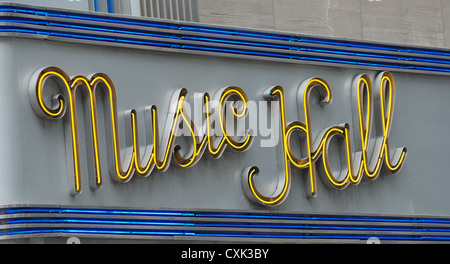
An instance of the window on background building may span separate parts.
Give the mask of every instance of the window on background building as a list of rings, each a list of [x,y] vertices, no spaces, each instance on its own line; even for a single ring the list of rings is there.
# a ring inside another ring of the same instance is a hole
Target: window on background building
[[[91,11],[112,13],[116,13],[139,16],[185,21],[198,21],[197,0],[89,0],[89,8]]]

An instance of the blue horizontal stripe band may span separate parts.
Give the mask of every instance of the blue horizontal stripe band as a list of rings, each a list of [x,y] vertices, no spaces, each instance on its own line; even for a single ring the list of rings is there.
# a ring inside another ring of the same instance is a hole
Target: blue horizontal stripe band
[[[287,59],[318,62],[364,66],[400,69],[417,70],[441,72],[450,72],[450,68],[436,67],[427,67],[406,65],[398,64],[380,63],[369,61],[346,59],[339,59],[330,57],[296,56],[292,54],[288,54],[268,52],[262,52],[250,50],[237,49],[187,45],[181,45],[177,43],[163,42],[121,38],[104,36],[100,37],[96,35],[70,33],[53,31],[37,30],[32,30],[25,28],[6,26],[0,26],[0,32],[6,32],[25,33],[58,37],[80,39],[95,41],[108,42],[127,44],[140,45],[156,47],[162,47],[178,49],[205,51],[219,53],[223,53],[245,55]]]
[[[437,72],[449,72],[450,68],[439,66],[450,64],[450,59],[425,58],[413,56],[396,55],[370,52],[370,50],[394,52],[400,54],[412,54],[442,56],[450,57],[449,51],[400,47],[382,44],[371,44],[354,41],[332,40],[283,34],[267,33],[261,33],[256,31],[183,24],[149,20],[127,18],[123,17],[94,14],[52,10],[17,6],[0,5],[0,12],[26,14],[44,18],[45,20],[34,19],[30,18],[24,19],[2,15],[4,22],[10,22],[41,25],[47,26],[47,30],[35,30],[17,27],[13,28],[3,29],[3,32],[12,32],[82,39],[86,40],[150,46],[203,51],[230,54],[236,54],[316,62],[375,67],[384,67],[407,70],[415,70]],[[216,46],[200,45],[189,45],[159,41],[153,41],[107,36],[99,36],[93,33],[98,31],[109,33],[117,33],[135,36],[143,36],[164,39],[171,39],[195,41],[200,43],[223,44],[233,45],[240,48],[221,48]],[[323,54],[318,56],[287,54],[281,52],[248,50],[244,47],[254,47],[305,52]],[[147,28],[173,30],[175,33],[153,32],[144,29],[132,29],[120,27],[120,25],[129,25]],[[49,27],[76,29],[86,31],[83,33],[78,33],[50,30]],[[219,37],[207,37],[186,35],[181,32],[198,32],[212,34]],[[51,17],[72,19],[77,21],[71,22],[51,21]],[[369,51],[353,51],[333,48],[329,47],[356,48]],[[245,40],[224,38],[218,36],[233,36],[249,38]],[[320,48],[304,46],[305,43],[329,46]],[[276,40],[287,44],[278,44],[263,42],[263,40]],[[83,23],[84,22],[102,22],[107,24],[95,25]],[[429,66],[401,63],[402,61],[410,63],[422,63],[429,64]],[[329,57],[325,55],[344,56],[344,58]],[[358,58],[370,58],[372,61],[365,61]],[[398,63],[388,62],[384,60],[398,61]]]
[[[173,236],[196,237],[208,237],[212,239],[223,237],[232,238],[279,239],[367,239],[374,236],[382,240],[415,241],[450,241],[450,218],[383,216],[324,215],[282,213],[224,212],[194,211],[186,210],[143,210],[119,209],[66,208],[26,207],[22,208],[8,208],[1,210],[4,217],[4,232],[1,237],[28,235],[33,235],[57,233],[74,234],[145,236]],[[157,217],[152,220],[148,217]]]
[[[450,233],[450,228],[426,227],[420,227],[416,226],[412,227],[378,226],[357,226],[351,225],[347,226],[341,225],[326,225],[318,223],[314,225],[308,224],[300,224],[264,223],[250,223],[234,222],[230,223],[214,222],[184,221],[166,221],[130,219],[104,219],[82,218],[29,218],[25,219],[19,219],[7,220],[5,224],[83,224],[106,225],[117,225],[156,226],[172,226],[191,227],[244,228],[250,228],[285,229],[303,229],[326,230],[339,230],[374,231],[387,231],[410,232],[441,232]]]
[[[224,237],[247,238],[295,239],[321,239],[362,240],[366,240],[374,236],[369,234],[363,235],[327,234],[315,234],[293,233],[289,234],[283,233],[246,233],[224,232],[204,232],[182,231],[160,230],[142,230],[120,229],[102,229],[80,228],[42,228],[40,229],[21,229],[7,232],[6,235],[10,236],[15,235],[42,234],[55,233],[78,234],[105,235],[118,235],[141,236],[176,236],[199,237]],[[377,239],[384,240],[411,241],[450,241],[450,237],[446,236],[413,236],[391,235],[377,235]]]
[[[148,235],[169,236],[177,236],[188,235],[188,233],[180,232],[166,231],[154,230],[156,231],[140,230],[113,229],[92,229],[70,228],[59,228],[55,229],[49,228],[47,229],[30,229],[18,230],[7,232],[7,235],[17,235],[34,234],[57,233],[65,233],[88,234],[102,234],[115,235],[113,234],[120,235]]]
[[[450,55],[449,51],[440,51],[429,49],[410,49],[400,48],[392,45],[378,44],[370,44],[356,41],[338,40],[331,40],[308,37],[300,37],[293,35],[266,33],[260,33],[243,30],[219,28],[203,26],[185,25],[181,25],[178,23],[147,21],[140,19],[133,19],[122,17],[106,16],[99,14],[94,14],[78,13],[66,11],[32,8],[18,6],[0,5],[0,12],[4,12],[30,14],[38,16],[49,17],[66,18],[102,22],[115,23],[138,26],[147,26],[177,30],[181,30],[197,32],[204,32],[225,35],[230,35],[255,38],[278,40],[294,42],[298,42],[319,44],[358,48],[381,50],[409,53],[413,53],[444,56]]]
[[[178,29],[178,25],[172,25],[169,23],[160,23],[153,21],[136,20],[123,18],[118,19],[114,17],[106,17],[97,13],[91,14],[85,14],[72,12],[56,11],[46,10],[42,10],[38,8],[14,7],[0,5],[0,12],[11,13],[17,13],[47,17],[65,18],[77,20],[81,20],[97,22],[116,23],[120,22],[120,23],[125,25],[140,26],[149,26],[157,28],[170,29]]]
[[[316,53],[362,57],[403,61],[410,61],[437,64],[450,64],[450,60],[414,57],[397,56],[388,54],[384,54],[365,52],[358,52],[345,50],[325,48],[318,48],[310,47],[298,44],[294,45],[285,45],[261,42],[253,41],[245,41],[211,37],[185,36],[177,31],[178,32],[173,34],[167,33],[159,33],[134,29],[128,29],[99,25],[93,25],[78,23],[69,23],[57,22],[49,20],[44,20],[28,19],[28,20],[6,17],[1,17],[0,22],[10,22],[26,24],[32,24],[73,29],[80,29],[84,30],[125,34],[136,36],[143,36],[161,38],[191,40],[206,42],[225,44],[230,44],[242,46],[270,48],[294,51],[311,52]],[[289,43],[301,43],[297,41]]]
[[[313,215],[291,214],[270,214],[242,213],[236,213],[232,212],[226,213],[199,212],[189,211],[165,210],[130,210],[108,209],[92,209],[86,208],[82,209],[72,208],[11,208],[4,210],[4,214],[8,215],[17,214],[33,214],[37,213],[42,214],[50,214],[61,215],[70,214],[93,215],[109,215],[150,216],[148,217],[157,216],[192,217],[213,218],[250,219],[261,220],[265,219],[274,220],[301,220],[324,221],[365,222],[407,223],[442,224],[450,224],[450,218],[401,217],[373,216],[330,215]]]
[[[117,23],[127,25],[142,26],[146,26],[176,30],[182,30],[196,32],[204,32],[225,35],[229,35],[264,39],[279,40],[293,42],[312,43],[317,44],[339,46],[345,47],[369,49],[407,53],[413,53],[442,56],[449,56],[450,52],[441,50],[410,48],[401,48],[393,45],[379,44],[370,44],[356,41],[338,40],[332,40],[309,37],[301,37],[293,35],[269,33],[259,33],[245,30],[218,28],[213,27],[188,25],[181,25],[178,23],[147,21],[139,19],[133,19],[122,17],[106,16],[98,14],[75,13],[74,12],[34,8],[30,8],[17,6],[0,5],[0,12],[5,12],[29,14],[39,16],[65,18],[100,22]]]
[[[396,56],[376,53],[360,52],[356,52],[345,50],[321,48],[315,48],[301,45],[286,45],[249,41],[233,40],[221,38],[206,37],[186,36],[179,34],[168,34],[156,33],[149,31],[146,32],[134,29],[129,29],[101,26],[100,25],[96,26],[85,24],[74,23],[70,24],[59,22],[36,20],[31,19],[29,20],[18,19],[5,17],[0,20],[2,22],[12,22],[26,24],[32,24],[74,29],[78,29],[103,32],[127,34],[137,36],[142,36],[173,39],[194,40],[196,41],[229,44],[244,46],[270,48],[294,51],[312,52],[338,55],[342,55],[374,58],[395,60],[404,61],[413,61],[429,63],[450,64],[450,60],[440,59],[431,59],[415,57]]]

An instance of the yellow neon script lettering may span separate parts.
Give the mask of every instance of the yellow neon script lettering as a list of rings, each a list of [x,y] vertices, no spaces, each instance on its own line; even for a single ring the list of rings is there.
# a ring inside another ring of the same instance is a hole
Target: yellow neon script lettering
[[[351,183],[355,185],[359,184],[365,172],[369,179],[374,180],[379,175],[384,159],[387,169],[392,173],[397,173],[403,164],[407,152],[406,148],[398,148],[391,159],[388,139],[393,116],[395,97],[395,85],[393,77],[389,72],[382,72],[377,77],[376,84],[379,89],[375,96],[380,99],[380,105],[376,107],[377,115],[377,131],[382,131],[382,135],[377,135],[375,146],[371,159],[369,159],[368,150],[374,109],[373,100],[374,94],[370,78],[365,74],[357,76],[353,82],[353,107],[358,107],[354,111],[355,128],[361,140],[354,153],[350,137],[350,126],[346,124],[329,127],[322,130],[313,142],[311,127],[310,108],[310,96],[312,89],[318,89],[321,105],[331,103],[332,95],[331,90],[327,82],[320,78],[314,78],[304,81],[301,85],[298,93],[299,105],[303,106],[305,123],[296,120],[285,126],[285,111],[283,90],[280,86],[275,90],[271,90],[271,96],[278,94],[280,102],[280,112],[282,125],[283,149],[283,154],[285,165],[285,173],[280,173],[279,178],[284,179],[284,185],[279,195],[265,196],[259,192],[254,182],[254,176],[261,172],[257,166],[245,168],[242,176],[242,186],[247,197],[254,202],[268,206],[279,205],[286,197],[290,187],[290,163],[299,168],[309,168],[309,175],[307,179],[306,192],[308,197],[317,197],[316,172],[315,162],[321,157],[322,162],[318,164],[323,172],[319,174],[325,184],[336,189],[344,189]],[[341,157],[341,170],[338,176],[334,175],[330,165],[329,156],[330,142],[334,138],[346,143],[341,152],[345,152],[344,158]],[[308,157],[299,158],[294,155],[290,143],[290,136],[296,131],[305,135]],[[276,189],[280,191],[280,180]]]
[[[260,172],[258,167],[256,166],[245,168],[242,175],[242,186],[245,194],[253,202],[268,206],[275,206],[281,204],[287,197],[289,193],[291,182],[290,167],[289,160],[290,160],[288,148],[288,140],[286,135],[290,128],[290,125],[286,126],[286,119],[284,95],[284,89],[280,86],[276,86],[264,92],[264,97],[271,100],[278,99],[279,101],[281,128],[282,135],[281,137],[283,142],[282,147],[283,167],[285,172],[279,172],[278,179],[274,194],[270,196],[263,195],[257,188],[253,178]]]
[[[95,182],[90,186],[98,189],[102,183],[98,137],[98,131],[96,103],[96,94],[97,88],[108,96],[109,116],[110,126],[107,130],[107,139],[112,147],[108,152],[113,154],[113,162],[109,161],[111,176],[114,180],[121,182],[128,182],[135,172],[143,177],[150,175],[155,166],[158,170],[163,171],[167,170],[170,164],[172,152],[178,164],[183,167],[193,166],[201,158],[208,142],[211,155],[216,158],[220,157],[227,145],[238,151],[246,151],[251,145],[253,137],[250,130],[244,142],[238,142],[227,135],[226,122],[223,115],[219,118],[221,129],[225,134],[217,137],[220,143],[218,147],[214,148],[210,119],[209,94],[204,94],[204,101],[207,111],[206,116],[208,129],[206,134],[200,139],[197,133],[197,129],[184,108],[187,93],[187,89],[181,89],[174,93],[170,106],[166,129],[162,139],[164,149],[161,149],[157,110],[155,106],[147,107],[145,111],[147,121],[151,119],[152,129],[152,137],[147,133],[147,143],[143,157],[141,159],[137,120],[137,112],[133,109],[128,111],[130,118],[132,147],[125,153],[123,162],[120,147],[119,136],[116,92],[112,81],[107,75],[99,73],[93,75],[89,78],[82,76],[78,76],[72,79],[62,70],[56,67],[48,67],[35,73],[30,87],[32,108],[42,117],[56,119],[63,117],[68,104],[70,115],[70,136],[71,140],[74,181],[72,185],[72,193],[77,194],[81,192],[80,158],[79,151],[78,125],[75,95],[77,89],[82,88],[88,92],[82,94],[89,102],[89,124],[91,130],[95,177]],[[184,158],[180,153],[181,146],[174,146],[175,142],[174,138],[178,128],[179,123],[184,121],[189,130],[194,147],[190,157]],[[244,91],[238,87],[228,87],[219,93],[220,101],[219,112],[223,110],[225,103],[232,95],[237,95],[244,102],[244,107],[240,114],[233,108],[235,118],[245,118],[247,114],[247,97]],[[64,88],[61,92],[69,97],[69,103],[66,102],[64,95],[59,94],[52,97],[52,107],[48,106],[43,97],[44,83],[52,76],[59,86]],[[148,143],[152,138],[153,144]]]
[[[157,106],[145,107],[144,114],[146,127],[146,146],[142,156],[138,132],[137,112],[133,109],[125,112],[130,116],[131,144],[123,156],[120,149],[116,92],[112,81],[107,75],[98,73],[89,77],[79,76],[71,78],[63,71],[56,67],[48,67],[34,74],[30,91],[32,107],[39,116],[56,120],[64,116],[68,107],[70,125],[68,130],[72,152],[71,164],[74,172],[72,194],[81,193],[81,181],[76,94],[77,89],[82,89],[83,98],[88,101],[89,111],[87,124],[92,138],[88,137],[93,155],[93,176],[90,184],[92,188],[99,188],[102,184],[96,102],[97,89],[107,99],[109,126],[106,130],[109,150],[112,158],[108,160],[112,179],[121,182],[128,182],[135,173],[147,177],[156,168],[161,171],[168,170],[172,156],[181,167],[190,167],[196,165],[207,148],[212,158],[220,158],[227,145],[237,151],[244,151],[250,148],[253,140],[253,133],[250,129],[243,140],[238,141],[231,137],[226,124],[225,113],[228,100],[240,101],[244,104],[240,110],[232,105],[231,110],[235,119],[244,119],[248,113],[248,97],[241,88],[232,86],[219,90],[215,96],[217,119],[221,134],[217,135],[213,133],[218,131],[212,129],[211,99],[208,93],[202,95],[206,122],[200,135],[195,124],[185,110],[187,90],[181,89],[175,92],[172,97],[165,130],[161,138],[159,131]],[[358,185],[364,174],[372,181],[379,176],[383,162],[390,172],[395,173],[399,171],[406,157],[407,148],[397,148],[392,156],[389,146],[389,135],[393,118],[395,98],[395,83],[392,74],[388,72],[381,72],[375,79],[375,90],[368,75],[362,74],[355,77],[352,84],[352,98],[354,133],[361,138],[352,145],[349,123],[324,128],[314,139],[311,129],[310,96],[313,89],[318,92],[321,105],[331,104],[332,98],[331,88],[325,80],[317,77],[306,80],[300,85],[298,93],[298,103],[303,112],[299,115],[304,117],[305,123],[300,121],[286,122],[286,108],[283,88],[279,85],[265,91],[264,98],[272,100],[278,100],[282,139],[281,153],[283,172],[279,173],[275,190],[272,195],[268,196],[259,191],[253,178],[260,173],[259,167],[254,166],[245,168],[242,175],[242,186],[247,197],[256,203],[268,206],[280,205],[288,197],[291,181],[291,164],[299,168],[308,169],[306,192],[309,197],[317,197],[317,173],[316,162],[320,159],[318,163],[322,180],[326,185],[339,189],[344,189],[350,184]],[[185,124],[192,142],[192,149],[183,156],[179,145],[175,145],[175,136],[181,121]],[[337,140],[341,155],[341,169],[338,174],[331,169],[329,150],[333,140]],[[291,137],[295,132],[301,136],[307,148],[307,156],[296,157],[291,147]],[[51,97],[50,108],[43,95],[45,83],[50,78],[55,81],[63,94],[57,94]],[[368,150],[374,117],[377,131],[372,150]],[[373,101],[380,101],[379,105],[375,105]]]

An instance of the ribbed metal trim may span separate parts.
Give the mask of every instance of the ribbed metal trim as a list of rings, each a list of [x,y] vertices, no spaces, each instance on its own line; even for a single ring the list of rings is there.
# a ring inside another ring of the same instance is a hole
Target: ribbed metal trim
[[[445,49],[437,49],[399,45],[300,35],[288,33],[212,25],[188,22],[180,22],[155,19],[131,17],[120,15],[89,12],[73,11],[50,8],[41,8],[17,4],[0,4],[0,36],[17,37],[22,37],[131,48],[226,56],[289,62],[363,68],[429,73],[446,74],[450,73],[450,51]]]
[[[77,236],[93,238],[114,239],[159,239],[239,242],[299,243],[340,241],[346,243],[365,243],[370,237],[376,237],[383,242],[412,242],[421,243],[450,242],[450,217],[375,215],[313,214],[264,212],[258,211],[198,210],[187,209],[179,210],[101,208],[33,206],[7,207],[1,210],[0,227],[0,239],[13,239],[35,237],[46,237]]]

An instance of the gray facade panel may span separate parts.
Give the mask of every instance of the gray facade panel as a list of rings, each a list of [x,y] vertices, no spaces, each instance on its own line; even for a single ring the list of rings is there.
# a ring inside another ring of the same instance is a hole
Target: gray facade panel
[[[172,166],[165,173],[154,172],[146,179],[133,178],[128,184],[113,183],[107,176],[106,144],[104,136],[100,136],[102,164],[105,171],[103,188],[91,191],[88,185],[86,160],[82,160],[83,192],[75,196],[69,195],[63,121],[41,120],[30,107],[27,91],[32,73],[43,66],[56,65],[70,75],[104,72],[113,80],[117,91],[119,117],[125,110],[135,108],[140,116],[144,106],[156,104],[160,112],[160,126],[162,127],[172,91],[185,87],[191,96],[197,92],[207,92],[211,94],[221,88],[232,85],[242,87],[252,101],[262,101],[262,91],[274,85],[282,85],[286,92],[287,120],[303,120],[296,98],[298,86],[306,79],[319,75],[329,82],[334,96],[333,103],[323,107],[312,105],[313,133],[317,134],[323,127],[346,122],[353,125],[349,91],[351,81],[357,74],[366,73],[374,79],[376,71],[295,64],[160,52],[20,39],[2,39],[3,44],[15,54],[15,67],[2,77],[6,83],[16,83],[13,98],[7,102],[8,109],[14,109],[6,120],[10,129],[8,141],[16,146],[12,149],[3,149],[3,156],[7,156],[14,173],[4,175],[4,180],[16,186],[21,195],[4,197],[2,204],[68,204],[94,206],[120,206],[171,208],[262,209],[251,204],[244,195],[240,182],[242,170],[245,166],[258,165],[262,172],[257,182],[262,191],[271,192],[278,174],[276,148],[260,148],[260,138],[256,138],[251,148],[245,153],[226,152],[218,161],[203,157],[195,167],[186,169]],[[389,142],[393,147],[407,146],[409,153],[402,169],[397,175],[382,174],[375,182],[364,182],[341,191],[327,188],[318,179],[318,198],[308,199],[305,195],[305,179],[308,170],[292,169],[292,185],[289,198],[275,211],[407,214],[449,215],[449,207],[444,202],[448,197],[446,189],[450,180],[446,177],[448,149],[445,137],[450,121],[443,108],[450,96],[446,89],[448,77],[393,72],[397,87],[396,109]],[[86,152],[82,134],[80,142],[81,150]],[[99,117],[100,135],[105,131]],[[124,122],[119,124],[123,133]]]

